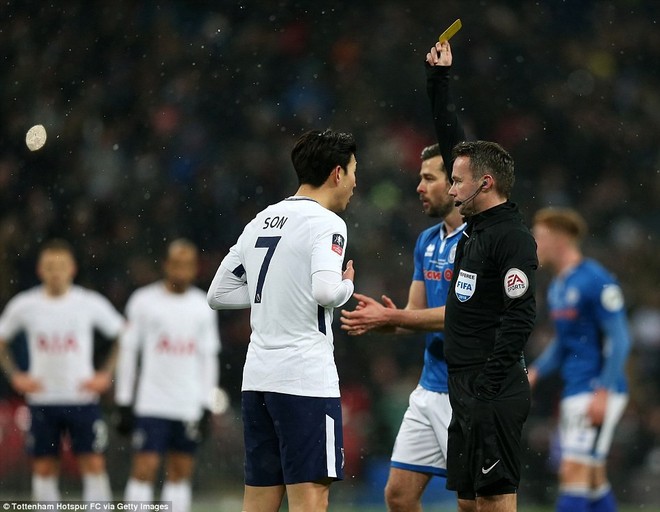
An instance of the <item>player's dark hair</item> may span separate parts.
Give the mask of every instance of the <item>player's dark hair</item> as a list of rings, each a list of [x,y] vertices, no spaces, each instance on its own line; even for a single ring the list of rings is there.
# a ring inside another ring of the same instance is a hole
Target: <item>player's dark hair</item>
[[[67,241],[63,239],[59,238],[53,238],[43,243],[39,251],[40,255],[47,251],[57,251],[68,252],[71,256],[75,256],[74,250],[72,245]]]
[[[422,161],[425,161],[430,159],[441,155],[440,147],[438,143],[423,148],[420,156]],[[443,161],[440,166],[439,170],[447,175],[447,177],[451,183],[453,178],[447,173],[447,169]]]
[[[356,154],[356,143],[352,134],[339,132],[328,129],[322,132],[317,130],[309,131],[300,136],[296,142],[292,151],[291,156],[294,168],[298,177],[299,185],[307,184],[317,188],[324,184],[334,167],[340,166],[346,174],[348,164],[351,160],[351,156]]]
[[[441,155],[440,148],[438,143],[431,145],[426,147],[422,149],[421,156],[421,161],[425,161],[434,157]]]
[[[534,216],[533,225],[540,224],[546,226],[553,231],[558,231],[566,234],[578,241],[582,239],[586,234],[587,230],[587,224],[583,217],[575,210],[569,208],[548,207],[538,210]]]
[[[514,169],[514,161],[510,154],[501,146],[495,142],[485,141],[466,141],[456,145],[453,150],[453,154],[454,160],[460,156],[468,157],[470,160],[470,167],[475,181],[480,180],[483,175],[490,174],[493,176],[495,183],[495,190],[508,199],[510,196],[515,180]]]

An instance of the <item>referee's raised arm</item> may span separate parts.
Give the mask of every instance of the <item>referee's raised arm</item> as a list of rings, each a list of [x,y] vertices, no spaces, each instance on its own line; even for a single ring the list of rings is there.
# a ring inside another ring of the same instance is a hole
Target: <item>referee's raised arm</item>
[[[465,133],[456,113],[457,108],[452,98],[449,85],[451,67],[454,60],[449,42],[436,43],[429,51],[426,56],[425,66],[427,81],[427,93],[431,104],[431,108],[435,130],[440,150],[448,176],[451,180],[453,161],[452,150],[456,144],[465,140]]]

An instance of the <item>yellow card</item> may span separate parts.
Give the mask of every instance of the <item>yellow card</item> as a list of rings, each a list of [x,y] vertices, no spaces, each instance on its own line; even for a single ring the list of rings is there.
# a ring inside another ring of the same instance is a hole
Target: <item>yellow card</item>
[[[457,33],[461,29],[462,25],[461,21],[462,20],[458,19],[450,25],[439,37],[439,42],[447,41]]]

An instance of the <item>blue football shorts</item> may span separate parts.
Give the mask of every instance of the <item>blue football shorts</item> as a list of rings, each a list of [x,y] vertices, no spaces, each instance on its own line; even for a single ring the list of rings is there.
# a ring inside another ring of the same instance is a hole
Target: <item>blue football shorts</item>
[[[342,480],[344,476],[344,459],[341,406],[339,398],[308,397],[269,392],[243,391],[242,396],[242,409],[245,445],[245,484],[252,486],[272,486],[321,481],[325,479]]]
[[[156,452],[162,455],[168,452],[194,453],[201,440],[197,421],[185,421],[151,417],[145,417],[137,416],[135,420],[135,424],[132,437],[132,445],[134,450],[138,452]]]
[[[77,454],[96,453],[102,453],[108,446],[108,432],[107,425],[102,418],[101,410],[99,404],[85,404],[83,405],[30,405],[31,422],[27,445],[28,452],[35,457],[56,456],[60,453],[62,439],[65,434],[69,436],[73,453]]]

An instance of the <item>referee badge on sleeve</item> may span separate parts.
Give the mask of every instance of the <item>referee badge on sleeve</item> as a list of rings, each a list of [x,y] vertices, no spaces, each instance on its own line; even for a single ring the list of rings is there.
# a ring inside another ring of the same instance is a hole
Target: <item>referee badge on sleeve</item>
[[[331,249],[340,256],[343,255],[343,251],[345,243],[345,239],[344,239],[343,235],[339,234],[340,233],[336,233],[332,235],[332,242]]]

